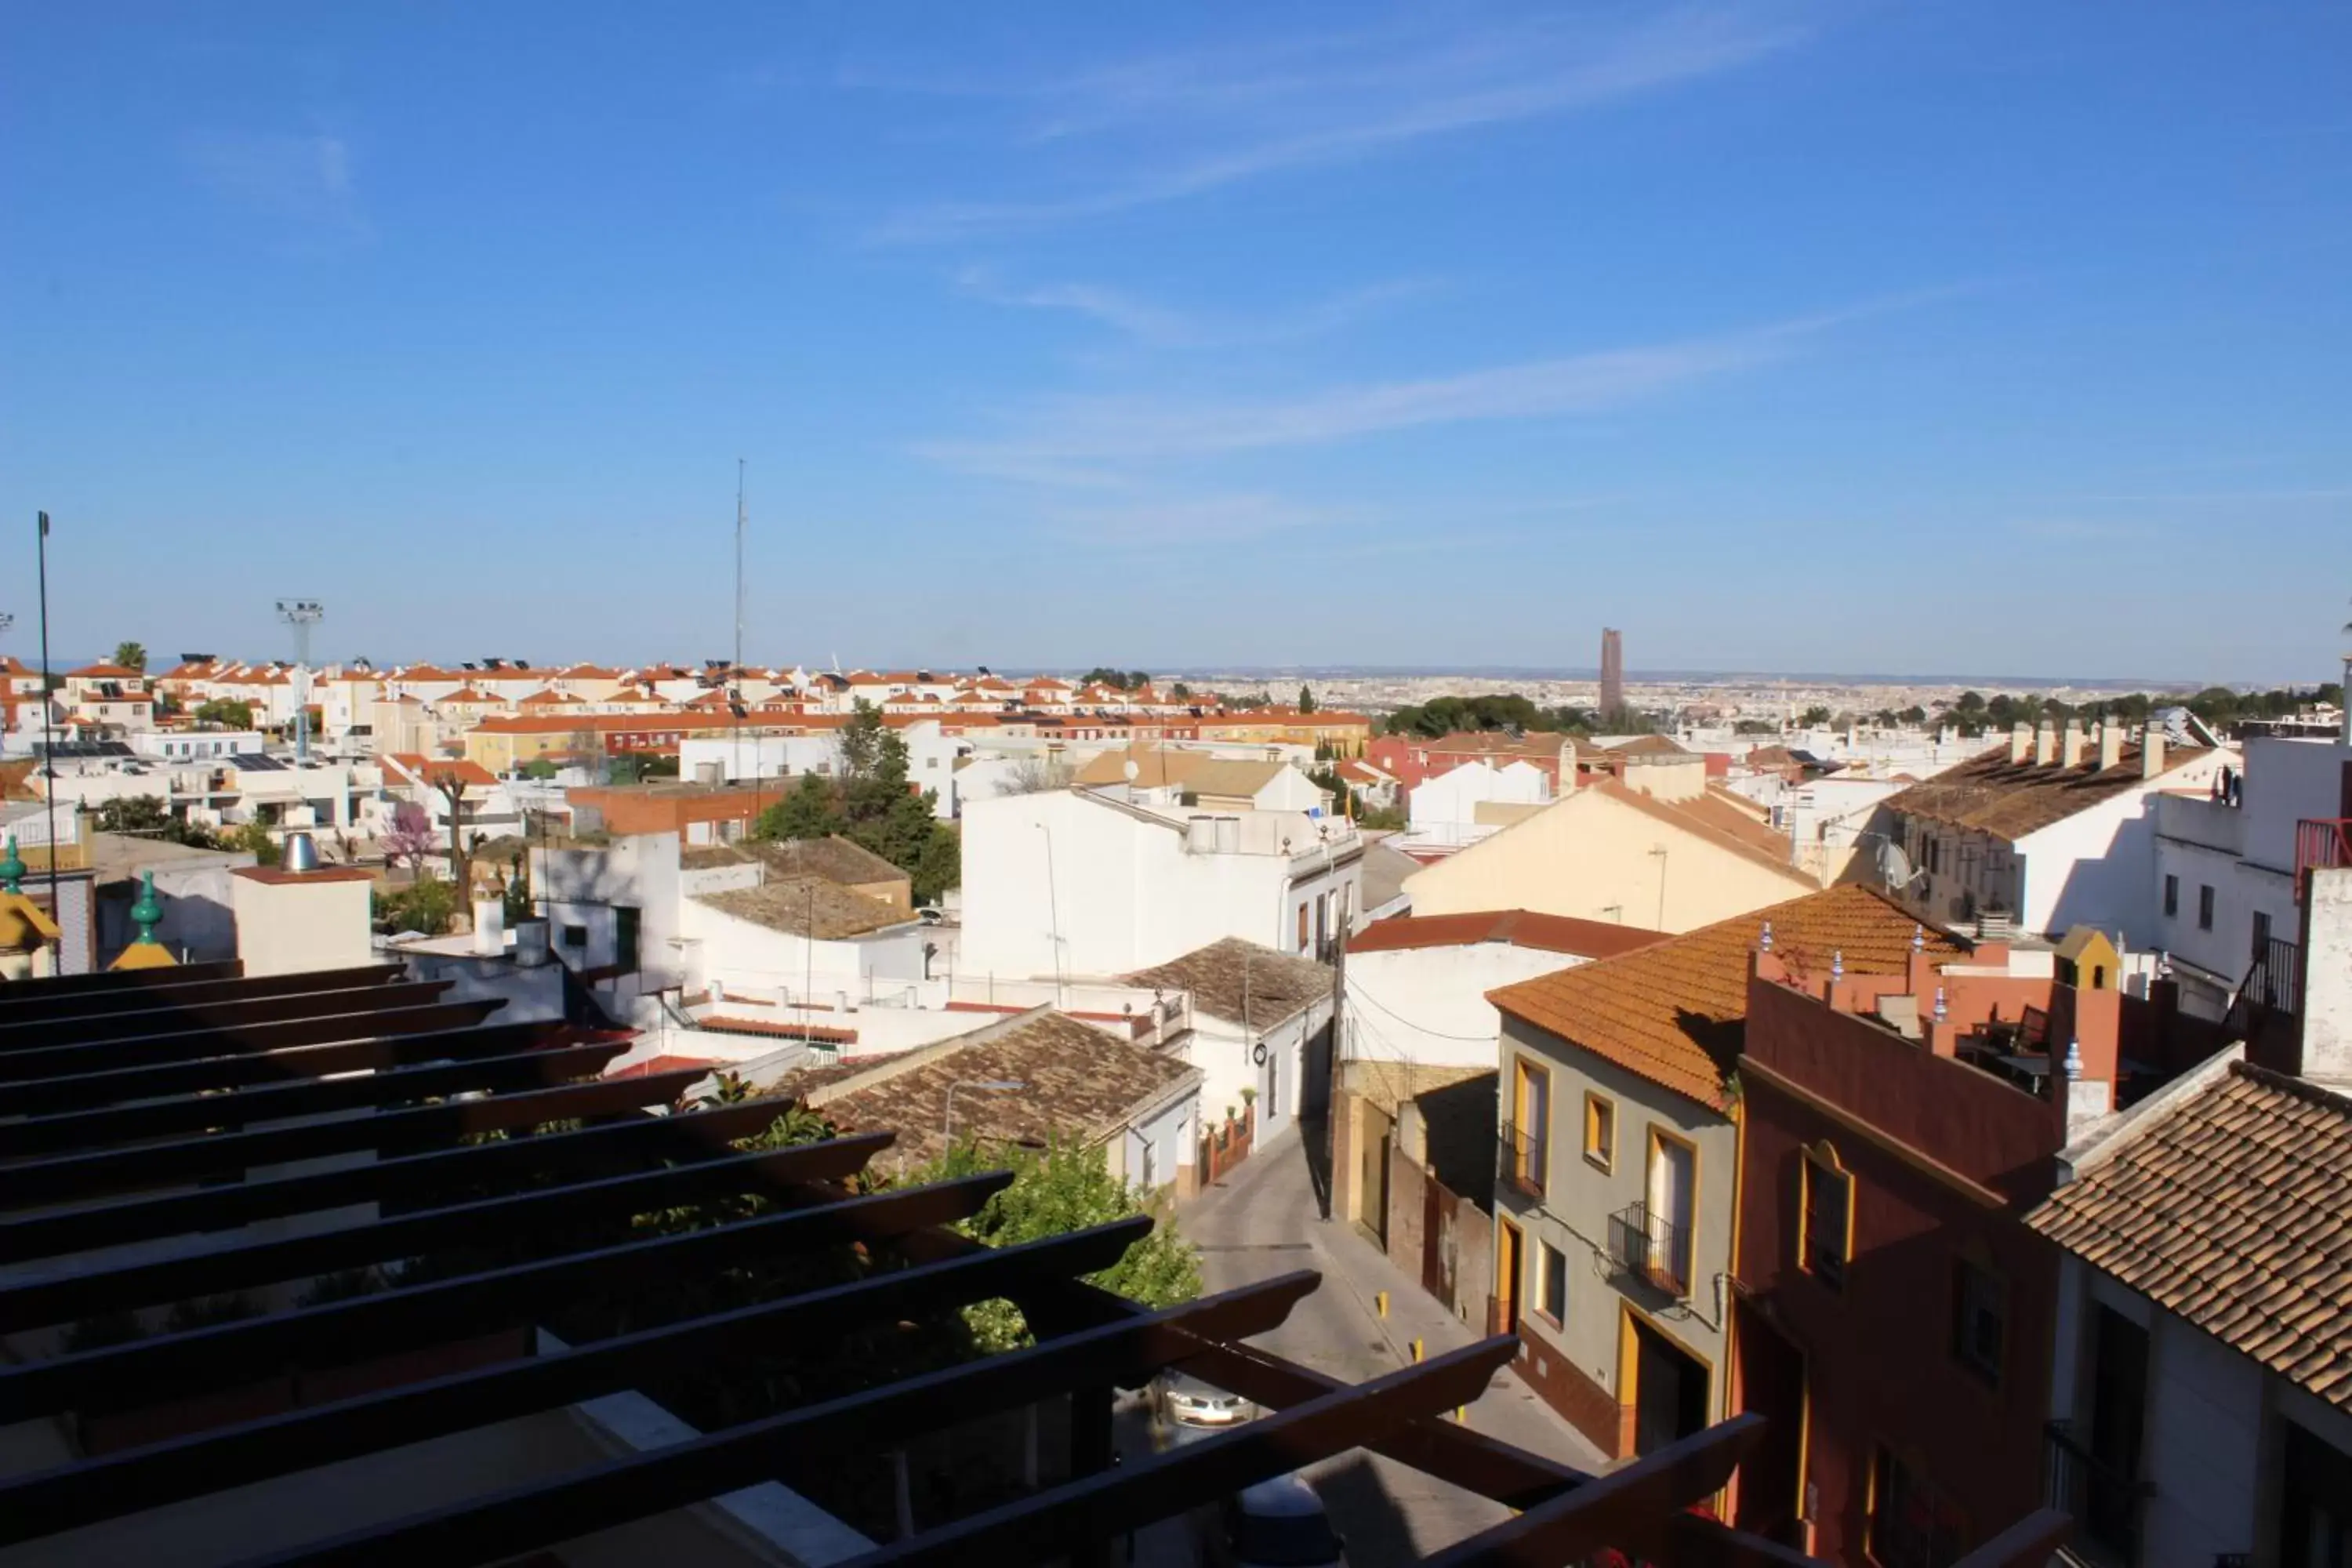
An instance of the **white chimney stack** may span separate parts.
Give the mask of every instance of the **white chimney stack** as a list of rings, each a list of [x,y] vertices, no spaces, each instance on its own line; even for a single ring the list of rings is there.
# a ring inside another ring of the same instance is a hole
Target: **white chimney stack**
[[[2039,723],[2034,732],[2034,744],[2033,762],[2036,766],[2048,767],[2057,761],[2057,746],[2056,731],[2052,721],[2045,719]]]
[[[474,921],[474,952],[483,956],[503,956],[505,952],[504,902],[502,887],[477,890],[472,904]]]
[[[2083,761],[2087,748],[2087,738],[2081,721],[2069,718],[2064,726],[2062,754],[2064,766],[2070,769],[2079,766]]]
[[[2319,868],[2307,872],[2301,946],[2304,961],[2299,1071],[2304,1078],[2341,1089],[2352,1086],[2352,868]]]
[[[2025,763],[2031,752],[2032,743],[2032,732],[2026,723],[2020,721],[2013,725],[2010,742],[2010,761],[2012,765],[2021,765]]]
[[[2117,721],[2108,720],[2101,723],[2098,730],[2098,768],[2102,773],[2114,769],[2120,764],[2124,735],[2123,726]]]
[[[2141,770],[2143,779],[2151,780],[2160,775],[2165,766],[2165,732],[2160,723],[2152,721],[2144,727],[2142,735]]]

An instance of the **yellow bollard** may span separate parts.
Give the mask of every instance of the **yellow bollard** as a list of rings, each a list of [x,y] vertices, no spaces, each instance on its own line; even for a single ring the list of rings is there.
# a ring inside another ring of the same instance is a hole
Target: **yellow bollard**
[[[1375,1298],[1376,1314],[1378,1318],[1384,1320],[1388,1317],[1389,1299],[1388,1294],[1385,1290],[1376,1291]]]
[[[1423,1361],[1423,1341],[1417,1337],[1410,1341],[1411,1358],[1415,1364]]]

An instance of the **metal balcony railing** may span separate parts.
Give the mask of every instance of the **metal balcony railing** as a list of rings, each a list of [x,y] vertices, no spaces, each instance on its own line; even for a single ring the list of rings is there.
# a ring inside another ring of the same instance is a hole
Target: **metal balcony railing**
[[[1632,1205],[1611,1217],[1611,1252],[1617,1266],[1659,1290],[1678,1298],[1688,1295],[1692,1271],[1691,1237],[1688,1229],[1642,1202]]]
[[[2070,1514],[2077,1523],[2072,1549],[2077,1556],[2105,1568],[2137,1568],[2140,1553],[2142,1512],[2152,1489],[2096,1455],[2068,1421],[2055,1419],[2044,1426],[2049,1504]]]
[[[1542,1133],[1514,1126],[1505,1126],[1498,1133],[1498,1181],[1528,1195],[1540,1198],[1545,1194],[1549,1141]]]
[[[2311,870],[2352,867],[2352,818],[2332,819],[2305,819],[2298,822],[2295,835],[2294,898],[2299,904],[2303,900]]]

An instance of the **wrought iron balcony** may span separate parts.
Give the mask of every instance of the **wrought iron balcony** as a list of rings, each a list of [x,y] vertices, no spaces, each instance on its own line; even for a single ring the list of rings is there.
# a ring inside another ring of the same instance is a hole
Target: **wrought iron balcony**
[[[2071,1550],[2081,1559],[2109,1568],[2137,1568],[2140,1553],[2142,1512],[2152,1489],[2126,1474],[2095,1453],[2069,1421],[2054,1420],[2044,1426],[2049,1504],[2072,1515],[2077,1525]]]
[[[1688,1229],[1642,1202],[1632,1205],[1611,1217],[1611,1253],[1616,1266],[1655,1289],[1676,1298],[1688,1296],[1692,1271],[1692,1239]]]
[[[1539,1198],[1545,1194],[1549,1155],[1548,1140],[1542,1133],[1514,1126],[1505,1126],[1498,1133],[1497,1181],[1528,1195]]]

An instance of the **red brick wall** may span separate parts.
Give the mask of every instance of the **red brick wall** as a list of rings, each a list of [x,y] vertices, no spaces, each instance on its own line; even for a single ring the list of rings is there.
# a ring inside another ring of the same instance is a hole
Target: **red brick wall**
[[[1522,1377],[1549,1405],[1610,1458],[1622,1458],[1629,1451],[1627,1411],[1622,1408],[1613,1394],[1580,1371],[1566,1352],[1548,1338],[1548,1331],[1540,1316],[1523,1311],[1520,1333],[1522,1344],[1514,1366]]]
[[[1886,1443],[1964,1510],[1976,1544],[2040,1504],[2042,1423],[2057,1279],[2055,1254],[2018,1221],[2028,1198],[1990,1209],[1752,1074],[1746,1079],[1738,1276],[1753,1307],[1806,1357],[1811,1415],[1807,1476],[1816,1489],[1817,1554],[1832,1561],[1859,1561],[1874,1445]],[[2029,1165],[2047,1165],[2053,1129],[2040,1101],[1806,998],[1751,994],[1748,1051],[1880,1127],[1927,1146],[1937,1159],[1997,1186]],[[1827,1139],[1853,1180],[1853,1250],[1843,1291],[1833,1292],[1796,1266],[1802,1149]],[[1952,1354],[1955,1274],[1963,1248],[2007,1282],[2006,1354],[1999,1388],[1989,1387]]]

